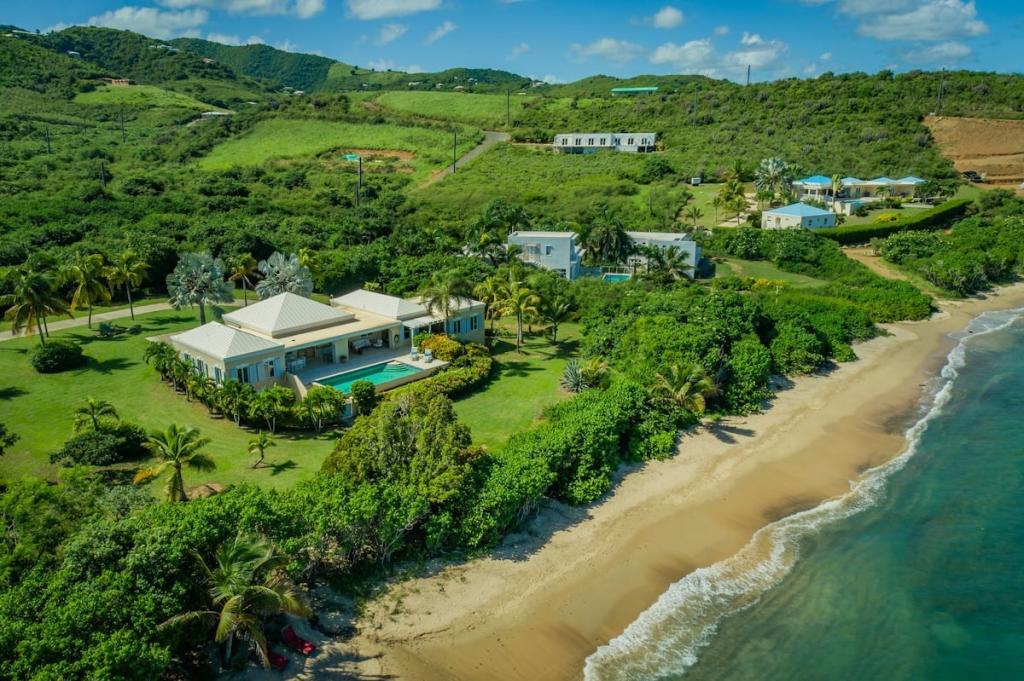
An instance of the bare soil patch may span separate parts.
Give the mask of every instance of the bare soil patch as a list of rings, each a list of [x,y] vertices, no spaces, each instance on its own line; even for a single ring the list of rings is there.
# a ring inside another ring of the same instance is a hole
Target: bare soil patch
[[[1024,181],[1024,120],[1014,120],[928,116],[924,121],[931,131],[942,153],[953,162],[958,171],[974,170],[985,176],[988,182],[998,185],[1015,186]]]

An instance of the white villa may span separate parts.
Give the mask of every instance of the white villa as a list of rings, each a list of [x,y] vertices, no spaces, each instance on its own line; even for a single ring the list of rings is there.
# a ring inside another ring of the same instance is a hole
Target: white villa
[[[579,236],[573,231],[512,231],[507,240],[508,245],[517,245],[520,249],[518,256],[523,262],[553,271],[570,280],[575,280],[583,274],[582,259],[586,250],[579,245]],[[688,254],[690,264],[696,267],[701,257],[701,250],[690,234],[682,233],[655,232],[626,232],[636,246],[645,246],[664,249],[675,248]],[[630,256],[626,264],[633,268],[646,264],[646,259],[641,253]]]
[[[762,229],[776,229],[799,228],[810,229],[836,227],[836,214],[819,208],[802,203],[796,203],[791,205],[764,211],[762,215]]]
[[[914,198],[919,187],[927,182],[923,178],[911,176],[898,179],[883,177],[868,180],[863,180],[853,177],[845,177],[840,180],[841,187],[835,198],[839,200],[876,199],[881,198],[885,195]],[[800,200],[832,201],[833,197],[832,179],[822,175],[815,175],[793,182],[793,186]]]
[[[622,133],[600,132],[598,133],[575,133],[559,134],[554,137],[553,147],[563,153],[592,153],[605,149],[633,153],[655,151],[656,133]]]
[[[222,382],[232,378],[259,388],[286,382],[286,375],[297,376],[301,385],[352,368],[387,361],[409,354],[413,336],[419,332],[446,333],[463,341],[484,342],[484,304],[474,300],[452,300],[453,309],[447,322],[437,313],[431,314],[419,298],[405,299],[364,290],[358,290],[332,299],[330,306],[292,293],[283,293],[224,315],[221,322],[213,322],[167,338],[168,342],[201,374]]]
[[[574,280],[580,276],[584,249],[579,246],[577,233],[569,231],[512,231],[506,243],[520,247],[519,257],[523,262],[556,272],[561,276],[569,280]]]

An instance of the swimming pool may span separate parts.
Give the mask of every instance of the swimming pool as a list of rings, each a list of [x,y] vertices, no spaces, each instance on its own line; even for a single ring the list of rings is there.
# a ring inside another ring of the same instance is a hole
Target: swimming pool
[[[631,279],[631,275],[627,273],[604,273],[602,276],[603,280],[606,281],[615,283],[628,281]]]
[[[317,381],[319,384],[331,387],[346,394],[351,392],[351,386],[355,381],[366,380],[378,385],[387,383],[423,372],[423,370],[402,362],[392,361],[334,375]]]

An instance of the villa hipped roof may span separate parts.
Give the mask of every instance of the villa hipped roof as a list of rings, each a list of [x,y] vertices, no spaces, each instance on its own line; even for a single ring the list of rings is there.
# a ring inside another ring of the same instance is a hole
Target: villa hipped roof
[[[802,185],[820,185],[831,186],[832,182],[831,178],[821,175],[815,175],[794,182],[793,184]]]
[[[418,302],[363,289],[359,289],[332,299],[333,304],[358,310],[398,320],[403,320],[422,315],[427,311]]]
[[[854,177],[848,177],[842,178],[841,183],[844,186],[863,185],[884,185],[895,184],[899,185],[908,184],[924,184],[926,180],[913,176],[909,176],[895,180],[884,176],[869,180],[864,180]],[[794,185],[805,186],[831,186],[831,179],[821,175],[817,175],[793,182]]]
[[[279,349],[281,345],[272,341],[217,322],[211,322],[204,325],[170,337],[174,342],[208,356],[224,360]]]
[[[766,213],[790,216],[807,217],[819,217],[832,215],[831,212],[812,206],[802,203],[796,203],[788,206],[778,208],[768,211]]]
[[[292,293],[283,293],[223,316],[223,320],[233,326],[238,326],[273,338],[291,335],[346,323],[355,320],[355,315],[350,312],[336,309],[329,306]]]

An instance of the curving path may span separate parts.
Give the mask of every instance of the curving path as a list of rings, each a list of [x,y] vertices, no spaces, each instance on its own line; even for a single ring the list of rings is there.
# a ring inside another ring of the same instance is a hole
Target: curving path
[[[51,332],[88,325],[87,315],[70,319],[59,319],[49,320],[47,326]],[[115,310],[93,314],[94,325],[104,321],[111,321],[131,317],[129,308]],[[134,307],[137,315],[174,309],[167,303],[153,303]],[[23,334],[16,334],[6,331],[0,334],[0,343],[22,337]]]
[[[485,131],[485,136],[484,140],[457,160],[455,164],[456,168],[462,166],[490,149],[499,143],[510,141],[511,135],[508,133],[492,131]],[[430,186],[452,174],[453,170],[452,166],[448,165],[443,169],[437,172],[425,181],[419,188],[422,188]]]

